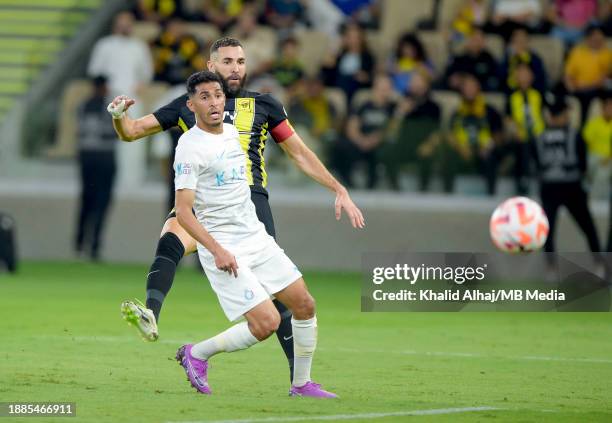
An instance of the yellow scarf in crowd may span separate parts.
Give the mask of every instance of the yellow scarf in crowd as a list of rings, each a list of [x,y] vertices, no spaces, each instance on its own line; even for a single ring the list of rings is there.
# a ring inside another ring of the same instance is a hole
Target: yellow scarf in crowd
[[[488,147],[491,142],[492,138],[491,132],[487,121],[486,110],[486,102],[483,95],[479,95],[473,102],[469,102],[462,100],[453,124],[453,132],[456,139],[459,144],[468,147],[471,143],[468,132],[465,124],[470,117],[478,124],[477,147],[481,149]]]
[[[518,127],[518,136],[519,140],[524,142],[528,141],[528,132],[525,106],[525,97],[526,95],[532,121],[531,135],[535,137],[539,136],[545,130],[545,124],[542,111],[543,111],[542,96],[537,90],[531,88],[525,93],[519,90],[514,92],[510,97],[510,111],[512,119]]]

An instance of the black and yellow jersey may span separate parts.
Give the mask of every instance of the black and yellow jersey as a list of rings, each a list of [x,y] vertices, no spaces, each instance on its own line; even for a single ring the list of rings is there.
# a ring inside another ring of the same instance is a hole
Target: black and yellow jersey
[[[247,160],[247,180],[252,189],[264,190],[267,185],[267,176],[264,157],[265,143],[270,132],[276,142],[280,143],[287,139],[294,131],[288,122],[286,113],[281,103],[268,94],[263,94],[242,90],[235,98],[227,97],[224,112],[224,122],[232,124],[238,129],[241,145],[246,154]],[[173,127],[178,127],[184,132],[195,125],[195,114],[188,109],[186,104],[188,97],[186,93],[152,113],[165,131]]]

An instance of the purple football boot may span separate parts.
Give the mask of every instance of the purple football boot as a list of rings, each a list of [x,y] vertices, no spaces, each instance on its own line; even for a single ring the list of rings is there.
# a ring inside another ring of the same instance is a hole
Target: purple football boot
[[[211,390],[208,384],[207,375],[208,361],[195,358],[191,354],[192,344],[188,344],[180,347],[177,352],[176,357],[177,362],[183,367],[190,382],[191,386],[195,388],[200,393],[209,395],[211,394]]]
[[[326,391],[322,389],[320,384],[309,381],[304,386],[298,387],[292,386],[290,390],[290,396],[312,397],[315,398],[339,398],[336,394]]]

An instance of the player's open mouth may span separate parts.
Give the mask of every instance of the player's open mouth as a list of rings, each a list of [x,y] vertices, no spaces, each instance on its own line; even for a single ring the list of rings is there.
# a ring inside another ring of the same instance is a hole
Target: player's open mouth
[[[220,117],[220,113],[217,111],[213,111],[215,112],[211,112],[210,115],[213,118],[218,118]]]

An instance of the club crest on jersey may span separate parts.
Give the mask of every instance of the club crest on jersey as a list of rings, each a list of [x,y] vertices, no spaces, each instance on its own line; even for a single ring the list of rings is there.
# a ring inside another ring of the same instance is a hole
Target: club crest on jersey
[[[177,175],[187,175],[191,174],[192,169],[192,165],[189,163],[177,163],[175,167],[176,176]]]
[[[253,99],[248,98],[246,99],[237,99],[236,102],[236,111],[252,112],[253,100],[252,102]]]

